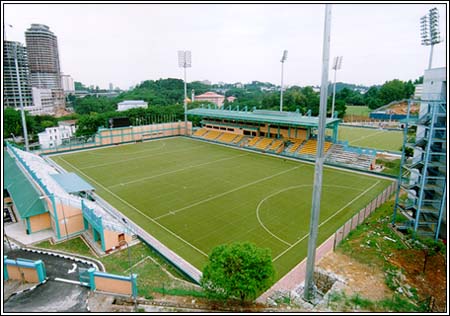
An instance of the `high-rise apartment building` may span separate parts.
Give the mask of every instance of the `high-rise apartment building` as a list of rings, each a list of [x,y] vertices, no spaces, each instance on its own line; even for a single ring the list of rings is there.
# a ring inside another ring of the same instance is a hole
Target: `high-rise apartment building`
[[[64,93],[61,82],[61,76],[57,37],[50,30],[48,26],[40,24],[32,24],[30,28],[26,30],[25,35],[30,73],[31,83],[32,87],[40,89],[50,89],[52,93],[52,97],[54,105],[54,110],[56,113],[56,109],[65,107],[65,100]]]
[[[18,81],[20,81],[21,92],[23,105],[25,110],[30,110],[33,104],[32,99],[32,93],[30,81],[29,64],[28,66],[27,51],[26,49],[20,42],[4,41],[3,62],[3,98],[5,107],[13,107],[18,109],[20,108],[19,87]],[[17,75],[15,61],[15,56],[17,50],[17,60],[19,79],[17,79]]]
[[[63,89],[66,94],[75,92],[74,80],[73,79],[70,75],[67,75],[61,74],[61,78],[62,86]]]

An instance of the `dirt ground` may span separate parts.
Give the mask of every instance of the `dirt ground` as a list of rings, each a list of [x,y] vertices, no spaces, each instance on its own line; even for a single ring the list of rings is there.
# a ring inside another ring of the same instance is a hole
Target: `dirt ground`
[[[440,254],[429,258],[426,267],[425,273],[423,273],[424,254],[421,250],[409,249],[395,252],[390,258],[390,262],[401,269],[403,274],[406,278],[405,283],[412,287],[417,289],[417,293],[420,301],[430,299],[431,310],[434,312],[446,312],[447,292],[446,263],[444,257]],[[376,301],[391,297],[395,293],[386,286],[384,273],[378,266],[371,266],[357,262],[347,255],[337,252],[328,255],[319,262],[318,267],[322,269],[343,277],[346,283],[343,289],[347,295],[358,294],[370,300]]]
[[[384,279],[384,272],[379,267],[362,264],[356,261],[344,254],[336,252],[332,252],[325,257],[319,262],[318,267],[322,269],[333,273],[343,278],[346,284],[344,288],[345,293],[350,296],[357,293],[363,297],[373,300],[381,300],[391,296],[392,292],[386,285]]]
[[[424,261],[424,253],[420,250],[409,249],[396,252],[394,254],[390,259],[391,263],[403,269],[403,273],[406,277],[407,283],[418,290],[419,299],[423,300],[428,299],[431,295],[432,299],[431,305],[433,306],[432,311],[439,312],[445,311],[447,298],[446,294],[447,290],[446,265],[445,258],[440,254],[435,255],[428,258],[426,266],[425,273],[423,273]]]
[[[390,107],[389,107],[388,111],[390,111],[394,114],[407,114],[407,109],[408,103],[406,102],[400,102],[402,103],[395,104]],[[416,104],[412,104],[409,112],[413,114],[418,113],[420,106]]]

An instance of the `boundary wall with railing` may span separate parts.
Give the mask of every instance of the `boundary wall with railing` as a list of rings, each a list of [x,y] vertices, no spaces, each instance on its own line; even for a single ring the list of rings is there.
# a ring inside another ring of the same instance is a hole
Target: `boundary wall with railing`
[[[164,137],[186,135],[186,130],[184,122],[179,121],[177,122],[163,123],[157,124],[134,126],[115,128],[99,128],[95,135],[92,136],[90,141],[86,141],[78,140],[63,144],[56,147],[43,149],[34,150],[33,152],[37,154],[46,154],[71,151],[81,149],[99,147],[118,144],[139,142]],[[187,134],[190,135],[192,130],[192,122],[187,122]]]
[[[396,189],[396,182],[391,182],[393,183],[363,208],[343,225],[332,235],[318,247],[316,249],[316,262],[320,261],[326,254],[334,250],[342,240],[346,238],[350,232],[363,222],[369,215],[392,196]],[[257,302],[265,303],[267,299],[278,291],[292,291],[298,288],[305,281],[306,265],[307,257],[295,267],[269,289],[257,298]]]

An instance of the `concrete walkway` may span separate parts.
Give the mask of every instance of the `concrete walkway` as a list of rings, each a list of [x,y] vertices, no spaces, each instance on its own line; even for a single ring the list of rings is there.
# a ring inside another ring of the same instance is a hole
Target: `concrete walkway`
[[[52,229],[48,229],[38,232],[30,234],[26,234],[26,226],[25,221],[21,220],[15,223],[7,224],[4,227],[4,234],[19,242],[24,245],[30,245],[41,241],[48,240],[49,238],[56,237]]]

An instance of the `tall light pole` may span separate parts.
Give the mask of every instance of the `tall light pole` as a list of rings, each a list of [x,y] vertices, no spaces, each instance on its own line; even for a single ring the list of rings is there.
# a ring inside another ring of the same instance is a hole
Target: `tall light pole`
[[[191,51],[178,51],[178,61],[179,67],[185,68],[184,69],[184,110],[185,130],[185,134],[187,135],[187,93],[186,72],[186,68],[191,67]]]
[[[320,93],[320,103],[319,114],[317,154],[315,164],[314,183],[313,187],[312,202],[308,248],[307,257],[304,296],[305,300],[310,301],[314,294],[314,276],[313,278],[315,260],[316,244],[318,232],[318,226],[320,211],[320,206],[323,168],[324,157],[323,153],[324,147],[326,120],[327,93],[328,87],[329,54],[330,42],[331,16],[331,5],[326,3],[325,10],[324,37],[323,40],[323,51],[322,74]]]
[[[421,44],[425,46],[431,46],[429,61],[428,69],[431,69],[432,65],[433,49],[434,45],[443,41],[440,39],[439,24],[439,13],[437,8],[432,8],[427,15],[422,16],[420,20],[421,26],[421,36],[422,40]]]
[[[20,78],[18,64],[18,44],[16,41],[13,46],[13,50],[15,66],[16,77],[18,89],[19,97],[19,101],[21,113],[23,131],[24,135],[25,145],[25,151],[29,151],[28,135],[24,110],[23,103]]]
[[[337,69],[338,71],[341,67],[342,61],[343,56],[338,56],[334,58],[332,70],[333,69],[335,70],[334,75],[334,81],[333,92],[332,105],[331,118],[335,117],[334,116],[335,97],[336,91],[336,77]]]
[[[283,110],[283,80],[284,64],[285,60],[286,62],[288,50],[284,50],[283,55],[281,59],[281,85],[280,94],[281,92],[280,99],[280,112],[284,111]]]

